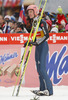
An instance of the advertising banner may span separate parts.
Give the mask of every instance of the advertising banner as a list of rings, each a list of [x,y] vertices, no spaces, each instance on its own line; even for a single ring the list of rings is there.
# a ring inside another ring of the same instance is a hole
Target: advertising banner
[[[6,86],[4,87],[14,86],[16,81],[20,66],[21,59],[23,55],[25,48],[24,49],[23,44],[27,41],[29,37],[29,32],[27,35],[27,33],[25,34],[0,34],[0,86]],[[68,85],[68,83],[67,79],[68,75],[67,76],[68,72],[68,34],[64,33],[63,34],[57,33],[58,34],[54,33],[50,33],[50,36],[48,40],[49,46],[49,51],[46,62],[47,72],[52,81],[53,85]],[[33,47],[32,50],[29,61],[27,67],[23,81],[22,86],[31,87],[35,87],[39,86],[38,74],[37,73],[35,62],[35,47]],[[22,72],[24,67],[24,63],[22,66],[22,67],[20,75],[21,75]],[[20,80],[20,78],[19,76],[19,80]],[[30,41],[32,38],[31,36],[31,38]],[[17,82],[19,83],[19,81]],[[28,50],[27,51],[28,53]]]

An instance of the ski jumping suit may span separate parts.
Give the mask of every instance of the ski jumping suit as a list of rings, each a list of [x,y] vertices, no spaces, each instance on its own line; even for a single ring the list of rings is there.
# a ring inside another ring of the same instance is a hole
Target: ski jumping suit
[[[43,37],[41,33],[41,36],[38,37],[38,35],[36,35],[36,40],[37,46],[36,44],[35,55],[35,59],[36,63],[37,71],[39,75],[40,87],[40,91],[46,90],[46,88],[49,92],[49,95],[52,95],[53,93],[53,89],[51,81],[48,75],[47,76],[46,65],[46,58],[48,54],[48,52],[49,50],[47,41],[44,41],[48,39],[49,35],[46,25],[46,22],[43,20],[41,20],[40,27],[38,28],[42,29],[42,30],[44,34]],[[37,42],[37,41],[38,41],[39,42]]]

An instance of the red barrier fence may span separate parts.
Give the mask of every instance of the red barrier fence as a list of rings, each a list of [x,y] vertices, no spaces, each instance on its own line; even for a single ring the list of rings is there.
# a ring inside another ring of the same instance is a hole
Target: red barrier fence
[[[29,37],[29,33],[24,33],[22,34],[0,34],[0,44],[23,44],[27,41]],[[61,44],[62,43],[63,44],[68,43],[68,34],[66,33],[51,33],[49,34],[50,36],[48,40],[48,43],[51,44]],[[33,35],[32,33],[31,40]]]

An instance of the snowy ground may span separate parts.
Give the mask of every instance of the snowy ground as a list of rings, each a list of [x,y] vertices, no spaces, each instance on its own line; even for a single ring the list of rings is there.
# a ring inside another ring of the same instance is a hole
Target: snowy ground
[[[14,96],[12,96],[13,88],[15,87],[4,88],[6,87],[0,87],[0,100],[35,100],[33,98],[36,96],[34,94],[30,92],[30,90],[37,89],[39,88],[25,88],[21,87],[20,92],[18,97]],[[54,95],[52,96],[41,96],[40,95],[39,100],[68,100],[68,86],[55,86],[53,87],[54,89]],[[36,99],[38,97],[37,95]]]

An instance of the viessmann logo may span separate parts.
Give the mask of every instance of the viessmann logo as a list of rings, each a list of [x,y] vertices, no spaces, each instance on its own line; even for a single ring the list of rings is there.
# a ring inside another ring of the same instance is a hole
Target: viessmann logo
[[[23,43],[28,40],[29,36],[29,34],[20,34],[22,35],[18,34],[9,35],[11,34],[4,36],[0,36],[0,42],[2,43],[3,42],[7,42],[9,44],[15,42],[13,43],[18,42],[21,43],[19,44]],[[32,35],[30,39],[31,41],[32,39]]]
[[[50,36],[48,40],[49,41],[53,43],[57,43],[59,40],[59,42],[62,41],[68,41],[68,36],[62,35],[57,36],[57,34],[54,34]],[[61,34],[63,33],[58,33]]]
[[[22,35],[18,36],[11,36],[11,41],[19,41],[20,43],[24,43],[24,41],[27,41],[29,37],[27,36]],[[32,40],[32,37],[29,39]]]

